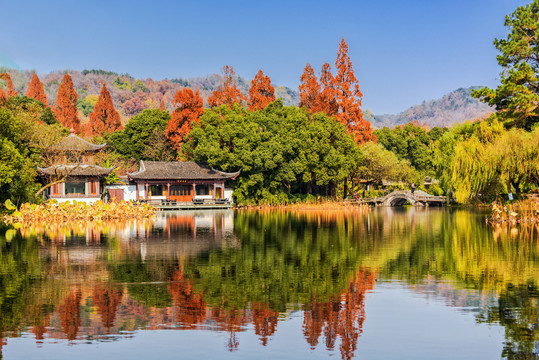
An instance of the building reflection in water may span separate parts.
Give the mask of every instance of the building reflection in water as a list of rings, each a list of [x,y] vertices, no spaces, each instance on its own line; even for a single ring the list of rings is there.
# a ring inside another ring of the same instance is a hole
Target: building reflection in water
[[[135,332],[141,329],[197,330],[222,332],[227,335],[226,348],[231,351],[239,349],[240,332],[253,330],[262,346],[267,346],[280,327],[278,322],[300,308],[303,315],[302,331],[306,346],[339,351],[343,359],[350,359],[359,353],[357,347],[366,319],[365,298],[374,289],[378,277],[404,279],[415,293],[444,297],[449,306],[473,306],[484,310],[478,321],[505,325],[509,339],[506,351],[522,354],[534,352],[532,345],[537,333],[534,327],[523,341],[520,336],[529,324],[537,321],[538,296],[535,285],[525,282],[537,277],[539,267],[527,260],[537,258],[537,244],[511,230],[490,229],[467,213],[440,211],[440,216],[433,216],[427,209],[358,211],[268,211],[237,213],[230,211],[161,213],[153,219],[141,221],[78,223],[69,225],[39,224],[34,228],[20,228],[20,239],[12,239],[9,254],[4,246],[2,265],[21,278],[13,280],[13,284],[20,284],[12,312],[0,314],[0,352],[8,336],[19,336],[21,332],[32,332],[38,344],[47,339],[66,339],[70,341],[106,341],[135,336]],[[528,298],[526,311],[518,312],[514,304],[523,303]],[[531,238],[537,239],[537,228],[518,230],[533,232]],[[470,288],[484,289],[472,298]],[[455,283],[464,285],[462,290],[455,291]]]

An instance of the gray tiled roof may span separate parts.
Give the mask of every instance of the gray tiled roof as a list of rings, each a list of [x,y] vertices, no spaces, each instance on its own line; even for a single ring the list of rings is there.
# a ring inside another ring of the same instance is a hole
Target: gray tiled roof
[[[105,168],[95,165],[77,164],[75,165],[55,165],[45,168],[37,168],[40,173],[44,175],[54,176],[102,176],[110,174],[115,168]]]
[[[227,173],[216,170],[204,164],[195,162],[183,162],[173,161],[169,162],[163,161],[145,161],[141,160],[138,172],[128,173],[128,177],[132,179],[140,179],[149,180],[154,179],[173,180],[180,179],[193,180],[212,179],[221,180],[234,179],[239,175],[240,171],[232,173]]]
[[[106,145],[106,143],[97,145],[89,142],[83,139],[72,133],[61,141],[56,145],[52,147],[52,150],[69,151],[95,151],[103,149]]]

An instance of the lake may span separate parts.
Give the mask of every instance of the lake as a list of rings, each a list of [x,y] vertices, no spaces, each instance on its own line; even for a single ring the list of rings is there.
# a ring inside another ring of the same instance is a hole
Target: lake
[[[344,210],[278,210],[163,212],[150,220],[15,226],[0,225],[0,359],[254,359],[354,359],[539,359],[539,228],[535,226],[504,227],[485,224],[486,213],[467,209],[409,208],[360,208]]]

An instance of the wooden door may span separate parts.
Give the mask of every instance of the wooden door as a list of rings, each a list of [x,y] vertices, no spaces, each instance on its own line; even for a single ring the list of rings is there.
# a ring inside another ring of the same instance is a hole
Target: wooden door
[[[171,186],[170,187],[170,193],[168,197],[169,200],[174,200],[182,202],[187,202],[192,201],[193,196],[192,191],[192,186],[190,185],[173,185]]]
[[[124,190],[122,189],[109,189],[109,194],[111,202],[112,201],[124,201]]]

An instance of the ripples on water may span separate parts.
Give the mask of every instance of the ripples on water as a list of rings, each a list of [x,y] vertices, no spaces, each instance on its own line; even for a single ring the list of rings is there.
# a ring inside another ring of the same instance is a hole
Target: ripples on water
[[[404,209],[379,208],[338,211],[224,211],[161,213],[154,220],[71,224],[60,225],[47,223],[18,227],[0,225],[0,351],[6,359],[31,358],[177,358],[254,358],[360,358],[537,359],[539,352],[539,295],[536,284],[539,277],[538,227],[509,228],[485,226],[485,214],[461,210],[408,208]]]

